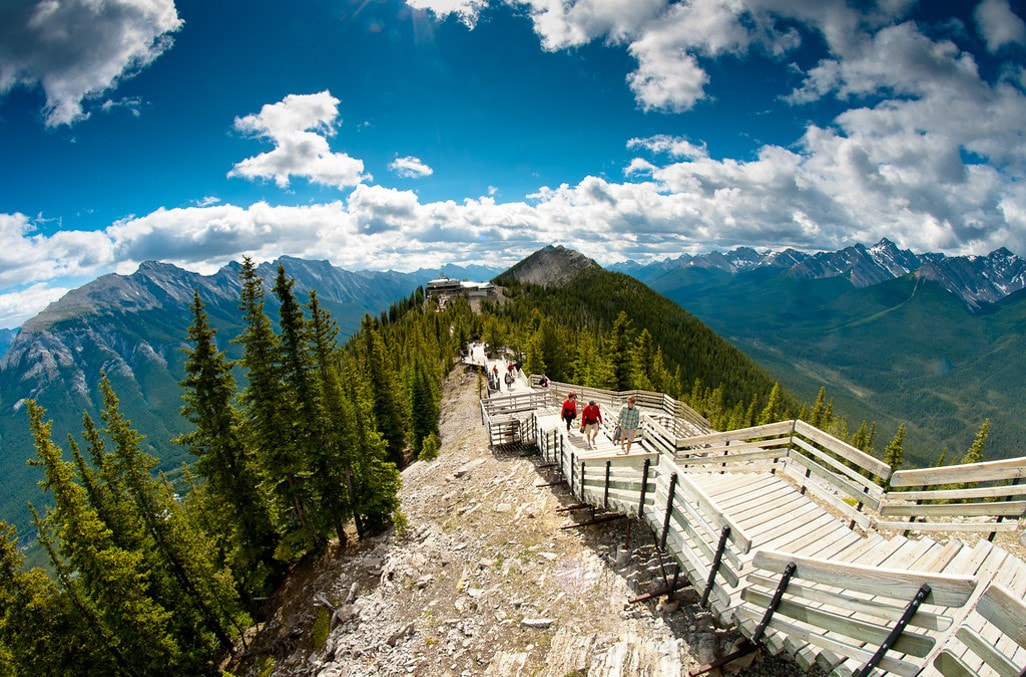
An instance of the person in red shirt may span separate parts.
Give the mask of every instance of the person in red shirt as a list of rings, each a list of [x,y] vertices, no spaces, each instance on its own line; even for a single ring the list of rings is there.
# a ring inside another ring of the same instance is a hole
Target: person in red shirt
[[[566,423],[567,432],[569,432],[573,423],[577,415],[576,392],[570,392],[563,403],[561,411],[561,417]]]
[[[584,435],[589,449],[594,448],[594,441],[599,429],[599,424],[603,421],[599,407],[594,400],[591,400],[583,410],[581,416],[581,431]]]

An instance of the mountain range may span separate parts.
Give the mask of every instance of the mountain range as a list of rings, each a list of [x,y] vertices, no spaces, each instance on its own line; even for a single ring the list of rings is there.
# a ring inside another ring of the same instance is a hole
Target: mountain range
[[[870,247],[858,244],[833,252],[805,253],[792,249],[763,252],[747,247],[740,247],[725,253],[715,251],[700,255],[684,254],[678,257],[644,265],[632,261],[611,265],[609,269],[631,275],[649,284],[656,283],[663,276],[688,268],[719,271],[734,274],[765,269],[783,271],[797,280],[810,280],[843,277],[855,288],[864,288],[911,274],[933,281],[958,298],[971,310],[979,310],[1026,287],[1026,261],[1003,247],[985,256],[961,256],[949,257],[939,253],[916,254],[899,248],[891,241],[883,239]]]
[[[964,452],[985,418],[991,419],[988,458],[1018,456],[1026,443],[1026,423],[1020,415],[1026,380],[1026,262],[1003,247],[986,256],[947,257],[941,254],[914,254],[885,239],[872,246],[855,245],[835,252],[808,254],[791,249],[761,253],[749,248],[692,256],[688,255],[644,265],[630,262],[612,267],[632,275],[684,307],[751,356],[796,396],[811,402],[823,386],[853,427],[863,419],[879,423],[878,448],[882,448],[901,422],[907,424],[906,453],[916,465],[932,464],[944,451],[948,461]]]
[[[118,395],[123,413],[145,437],[144,448],[160,460],[159,469],[174,477],[188,457],[186,450],[168,441],[185,430],[185,421],[179,415],[187,330],[193,319],[190,310],[193,290],[197,290],[218,333],[219,347],[233,359],[241,353],[231,341],[241,330],[239,263],[232,262],[211,275],[202,275],[165,263],[142,263],[133,275],[105,275],[63,296],[21,327],[0,360],[0,518],[11,522],[24,534],[29,524],[26,502],[38,498],[38,473],[25,462],[35,456],[23,404],[30,397],[46,408],[53,423],[53,439],[60,442],[81,432],[83,411],[97,421],[100,402],[97,387],[102,372],[108,375]],[[326,262],[284,257],[257,267],[267,289],[266,311],[276,319],[277,302],[270,290],[279,262],[296,282],[295,290],[305,303],[307,290],[316,289],[321,306],[330,312],[340,328],[340,340],[357,329],[364,313],[377,314],[441,273],[459,279],[487,280],[500,272],[498,268],[446,266],[442,269],[404,273],[342,270]]]

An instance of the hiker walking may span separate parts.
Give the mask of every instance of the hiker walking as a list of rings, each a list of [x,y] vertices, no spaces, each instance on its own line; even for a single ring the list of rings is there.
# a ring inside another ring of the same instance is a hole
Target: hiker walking
[[[590,400],[588,404],[583,410],[581,414],[581,432],[583,433],[589,449],[594,448],[594,441],[599,429],[599,424],[603,421],[599,407],[594,400]]]
[[[633,395],[628,397],[626,405],[621,409],[618,419],[618,425],[620,429],[620,444],[624,454],[629,454],[634,439],[640,424],[640,411],[636,406],[636,399]]]
[[[575,392],[570,392],[562,405],[561,413],[561,417],[566,423],[567,432],[569,432],[573,423],[577,416],[576,397],[577,397]]]

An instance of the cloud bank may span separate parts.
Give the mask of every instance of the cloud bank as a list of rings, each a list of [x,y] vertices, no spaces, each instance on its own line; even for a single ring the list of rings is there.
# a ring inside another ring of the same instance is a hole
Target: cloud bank
[[[0,325],[12,326],[40,309],[41,287],[60,289],[69,277],[132,271],[139,262],[157,258],[206,273],[245,254],[262,261],[285,254],[326,258],[343,267],[411,270],[450,262],[510,264],[542,246],[560,242],[605,263],[631,258],[642,260],[739,246],[827,250],[886,237],[906,248],[952,254],[986,253],[1003,246],[1026,255],[1026,78],[1013,56],[999,64],[1000,75],[986,79],[975,58],[952,40],[907,20],[908,1],[880,2],[861,14],[839,0],[797,3],[786,0],[699,0],[671,4],[661,0],[531,0],[517,3],[527,11],[542,48],[562,51],[599,39],[634,58],[636,66],[624,79],[639,107],[654,113],[688,110],[708,96],[710,59],[742,56],[754,50],[785,60],[812,34],[829,48],[822,59],[802,70],[794,67],[796,87],[786,96],[798,117],[818,101],[840,110],[833,119],[810,122],[787,144],[764,144],[749,158],[717,157],[702,138],[660,134],[623,140],[633,155],[619,175],[587,176],[573,183],[540,187],[523,199],[499,203],[494,194],[427,202],[413,192],[373,183],[361,160],[337,150],[340,101],[329,92],[290,95],[235,120],[235,130],[274,148],[235,163],[230,177],[269,182],[286,189],[296,178],[349,191],[325,204],[282,206],[265,201],[240,206],[197,194],[194,207],[156,210],[95,232],[64,231],[48,236],[30,215],[0,213],[0,286]],[[1023,23],[1005,0],[983,0],[972,15],[979,44],[999,55],[1022,48]],[[461,19],[472,28],[486,3],[421,1],[409,4]],[[434,170],[418,158],[396,155],[389,168],[401,176],[427,178]]]

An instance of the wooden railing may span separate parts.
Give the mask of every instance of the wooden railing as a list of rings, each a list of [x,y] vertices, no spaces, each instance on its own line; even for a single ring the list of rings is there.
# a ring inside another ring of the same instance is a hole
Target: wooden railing
[[[615,422],[615,408],[627,394],[551,383],[550,388],[527,395],[493,398],[481,407],[483,420],[497,426],[511,418],[532,422],[535,442],[546,466],[553,467],[581,505],[639,519],[652,530],[661,551],[672,553],[689,581],[701,595],[701,603],[724,622],[736,622],[750,640],[749,651],[760,645],[773,652],[787,650],[806,668],[815,662],[832,674],[926,674],[967,675],[987,667],[1002,676],[1024,662],[1026,604],[999,590],[981,596],[980,581],[970,574],[890,569],[752,548],[752,539],[702,487],[702,473],[771,472],[788,477],[798,489],[829,505],[850,521],[849,527],[936,528],[991,530],[1015,528],[1015,522],[1001,519],[1022,516],[1026,501],[1008,499],[1026,496],[1026,487],[1016,484],[1026,473],[1026,459],[893,473],[885,463],[798,419],[722,433],[681,436],[679,430],[693,430],[690,420],[680,424],[672,414],[674,400],[639,397],[645,434],[628,457],[581,449],[572,444],[561,423],[552,424],[554,409],[570,389],[605,406],[607,429]],[[948,517],[950,522],[883,522],[881,516],[904,515],[917,519]],[[547,430],[525,412],[532,405],[548,409]],[[988,486],[950,488],[955,481]],[[932,488],[897,492],[903,486]]]
[[[864,529],[870,528],[872,518],[864,509],[878,510],[884,492],[876,480],[886,480],[890,473],[889,466],[856,448],[800,420],[794,420],[678,440],[674,455],[678,463],[688,472],[712,471],[721,473],[729,466],[732,471],[778,471],[792,478],[804,495],[807,491],[849,519],[852,526],[858,525]]]
[[[879,510],[881,518],[876,524],[877,528],[925,531],[977,531],[990,532],[992,539],[995,532],[1016,530],[1018,521],[1026,512],[1026,484],[1019,483],[1026,474],[1026,459],[1018,458],[996,461],[922,469],[898,471],[890,478],[890,488]],[[895,521],[884,518],[905,517],[908,521]],[[914,487],[914,490],[901,491],[905,487]]]
[[[936,656],[933,662],[933,668],[946,677],[971,677],[982,674],[989,670],[994,674],[1004,676],[1022,675],[1022,650],[1026,648],[1026,603],[1000,584],[990,584],[976,604],[974,610],[957,629],[954,635]],[[1017,651],[1020,657],[1018,663],[1011,658]]]
[[[736,620],[754,644],[763,645],[773,654],[785,649],[789,641],[795,646],[814,645],[817,651],[794,652],[797,663],[808,670],[814,662],[823,661],[831,675],[870,675],[876,669],[900,675],[917,675],[951,623],[956,611],[967,603],[978,582],[970,576],[918,571],[891,570],[766,551],[757,551],[742,594],[743,603],[735,611]]]
[[[664,424],[668,436],[674,438],[693,435],[697,432],[712,431],[711,426],[701,415],[687,405],[664,394],[641,390],[619,391],[585,387],[567,383],[550,381],[548,388],[540,389],[540,375],[533,374],[528,377],[531,387],[550,392],[553,401],[561,401],[569,392],[577,392],[579,402],[586,402],[593,399],[611,416],[616,414],[630,396],[634,396],[639,407],[650,416],[658,412],[665,416]]]

